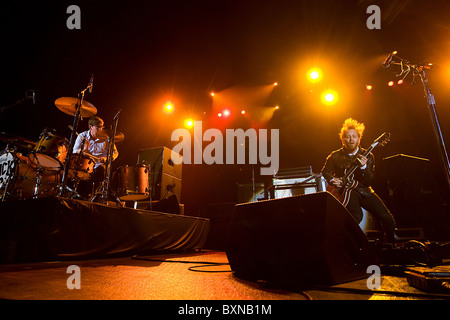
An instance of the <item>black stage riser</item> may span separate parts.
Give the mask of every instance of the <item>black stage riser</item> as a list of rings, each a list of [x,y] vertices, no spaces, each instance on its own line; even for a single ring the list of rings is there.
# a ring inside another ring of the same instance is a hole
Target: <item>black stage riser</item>
[[[109,206],[97,203],[62,198],[51,197],[38,199],[0,202],[0,263],[7,263],[33,261],[45,261],[67,259],[101,258],[122,255],[143,254],[148,253],[199,249],[203,247],[209,231],[209,219],[176,215],[150,211],[119,207]]]
[[[226,252],[231,266],[237,276],[254,281],[263,280],[285,286],[299,288],[315,284],[332,285],[367,277],[367,267],[376,263],[377,259],[363,232],[348,211],[328,191],[312,194],[236,205],[230,228],[229,239]]]

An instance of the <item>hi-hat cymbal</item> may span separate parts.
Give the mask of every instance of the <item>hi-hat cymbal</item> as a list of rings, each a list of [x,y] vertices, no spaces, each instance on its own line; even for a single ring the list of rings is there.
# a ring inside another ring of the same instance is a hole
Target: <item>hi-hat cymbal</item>
[[[107,129],[103,129],[103,130],[97,132],[96,137],[100,140],[106,140],[111,137],[113,136],[113,134],[111,130]],[[123,141],[124,139],[124,134],[120,132],[116,132],[115,136],[114,137],[114,141],[115,143],[119,143]]]
[[[69,97],[60,97],[62,98],[58,98],[55,102],[55,106],[61,111],[67,114],[74,116],[76,112],[76,108],[78,103],[79,98]],[[83,100],[81,107],[81,117],[89,117],[93,116],[97,114],[97,108],[87,101]]]

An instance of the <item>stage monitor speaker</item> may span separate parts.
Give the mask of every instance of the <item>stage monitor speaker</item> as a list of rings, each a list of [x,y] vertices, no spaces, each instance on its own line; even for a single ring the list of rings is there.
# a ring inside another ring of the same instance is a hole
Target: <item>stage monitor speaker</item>
[[[387,204],[390,210],[395,217],[398,228],[422,227],[423,228],[443,228],[448,225],[448,221],[446,220],[445,211],[441,201],[437,186],[434,180],[430,165],[430,161],[427,159],[401,154],[383,158],[386,171],[387,181],[387,185],[389,193]]]
[[[317,193],[236,205],[230,227],[226,252],[231,267],[237,277],[252,281],[265,281],[296,289],[314,285],[331,285],[368,277],[367,266],[377,263],[377,258],[372,247],[352,216],[333,195],[327,192]]]
[[[176,165],[172,157],[172,150],[166,147],[157,147],[155,148],[143,149],[139,151],[138,158],[138,163],[146,162],[146,163],[150,164],[151,169],[150,178],[150,185],[152,188],[152,200],[161,200],[172,193],[177,196],[178,201],[181,201],[181,189],[182,167],[182,163]],[[182,156],[176,154],[177,158]]]

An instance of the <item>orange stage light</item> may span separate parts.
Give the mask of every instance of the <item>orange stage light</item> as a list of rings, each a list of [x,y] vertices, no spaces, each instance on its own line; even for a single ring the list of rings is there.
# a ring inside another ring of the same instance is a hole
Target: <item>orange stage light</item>
[[[193,120],[189,118],[190,119],[186,119],[184,125],[185,123],[185,127],[190,128],[194,125],[194,121]]]
[[[169,101],[170,102],[166,102],[163,107],[163,108],[166,113],[172,113],[174,111],[174,107],[172,103]]]
[[[327,90],[322,93],[321,100],[325,105],[333,105],[337,102],[338,98],[338,94],[333,90]]]
[[[320,81],[322,77],[322,73],[321,69],[317,68],[313,68],[308,71],[307,76],[309,81],[315,83]]]

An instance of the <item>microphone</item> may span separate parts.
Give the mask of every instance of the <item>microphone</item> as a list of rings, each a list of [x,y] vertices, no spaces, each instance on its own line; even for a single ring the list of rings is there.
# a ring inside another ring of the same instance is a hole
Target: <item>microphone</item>
[[[385,68],[389,68],[393,57],[397,52],[398,51],[395,51],[391,52],[388,56],[382,63],[382,67]]]
[[[25,94],[25,96],[27,99],[31,99],[33,104],[35,104],[35,91],[33,90],[27,90]]]
[[[88,87],[89,87],[89,93],[92,93],[93,88],[93,84],[94,78],[93,74],[92,74],[90,79]]]

